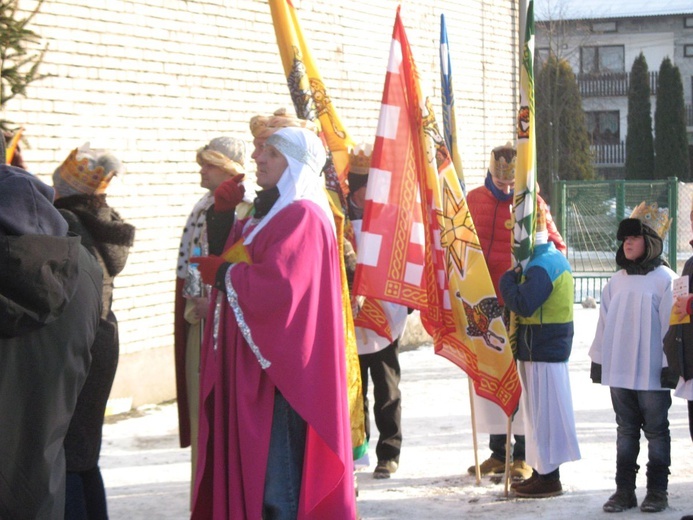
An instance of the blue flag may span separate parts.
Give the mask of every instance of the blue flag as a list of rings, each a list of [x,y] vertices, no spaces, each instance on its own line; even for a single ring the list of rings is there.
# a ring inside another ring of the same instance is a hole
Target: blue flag
[[[464,191],[466,191],[461,159],[457,144],[457,136],[456,121],[454,105],[454,95],[452,83],[452,77],[450,53],[444,14],[441,14],[440,55],[441,85],[443,118],[443,130],[445,142],[450,153],[455,170]]]

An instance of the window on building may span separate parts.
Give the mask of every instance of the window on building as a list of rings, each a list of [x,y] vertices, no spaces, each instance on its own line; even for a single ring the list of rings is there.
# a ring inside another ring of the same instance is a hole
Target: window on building
[[[580,72],[587,74],[599,74],[625,72],[624,46],[588,46],[580,48]]]
[[[619,111],[589,111],[585,113],[588,132],[589,133],[592,144],[605,145],[620,144],[620,118]]]

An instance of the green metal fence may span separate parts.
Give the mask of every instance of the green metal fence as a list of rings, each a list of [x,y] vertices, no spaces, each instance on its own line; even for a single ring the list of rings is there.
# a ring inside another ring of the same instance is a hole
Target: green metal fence
[[[590,296],[599,302],[602,288],[616,269],[615,256],[619,244],[616,238],[618,223],[629,216],[634,208],[643,201],[649,204],[656,202],[660,208],[667,208],[671,217],[677,216],[678,182],[674,176],[666,180],[656,181],[627,181],[621,180],[599,181],[558,181],[555,186],[556,200],[552,208],[552,214],[568,248],[568,259],[571,264],[575,280],[575,303],[580,302]],[[664,241],[664,255],[675,270],[677,262],[677,223],[675,217]]]

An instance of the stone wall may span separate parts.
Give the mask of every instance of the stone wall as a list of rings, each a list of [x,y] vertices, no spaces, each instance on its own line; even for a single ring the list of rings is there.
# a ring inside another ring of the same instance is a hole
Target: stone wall
[[[214,136],[225,134],[251,139],[247,123],[254,114],[268,114],[280,106],[291,108],[267,1],[251,0],[46,0],[31,25],[49,47],[41,70],[47,77],[29,87],[26,99],[12,100],[2,117],[26,128],[25,160],[30,170],[50,183],[50,175],[71,150],[89,140],[94,147],[109,148],[125,162],[129,173],[109,186],[109,201],[138,231],[127,267],[116,281],[114,309],[120,322],[121,361],[112,396],[137,405],[169,399],[175,394],[172,357],[173,293],[178,241],[188,212],[202,194],[194,151]],[[517,92],[517,2],[504,0],[422,0],[403,3],[402,16],[421,76],[423,93],[432,97],[441,127],[438,47],[440,14],[445,13],[452,53],[461,152],[469,187],[482,183],[490,149],[513,139]],[[326,85],[345,125],[357,142],[374,139],[397,0],[336,2],[320,0],[293,0]],[[21,8],[31,10],[36,1],[21,1]]]

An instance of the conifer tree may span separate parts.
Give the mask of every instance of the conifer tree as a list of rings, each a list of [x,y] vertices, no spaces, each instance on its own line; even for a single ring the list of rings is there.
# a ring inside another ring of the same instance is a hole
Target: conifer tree
[[[39,0],[33,10],[26,17],[20,17],[18,4],[20,0],[0,0],[0,69],[1,73],[0,90],[0,110],[3,110],[7,102],[17,96],[26,96],[26,91],[29,84],[44,77],[38,70],[47,49],[33,50],[40,41],[42,37],[26,27],[40,8],[44,0]],[[0,128],[5,130],[8,122],[0,118]]]
[[[552,54],[542,66],[535,83],[536,109],[537,175],[543,198],[550,201],[554,180],[575,180],[595,178],[595,173],[582,103],[575,75],[567,60],[555,58]]]
[[[689,182],[691,178],[686,127],[683,87],[679,70],[667,56],[660,65],[656,98],[654,151],[655,150],[654,179],[665,179],[671,176],[677,177],[680,181]]]
[[[628,97],[628,107],[625,168],[627,180],[652,179],[654,172],[654,146],[653,142],[649,76],[647,62],[642,52],[635,60],[631,69]]]

